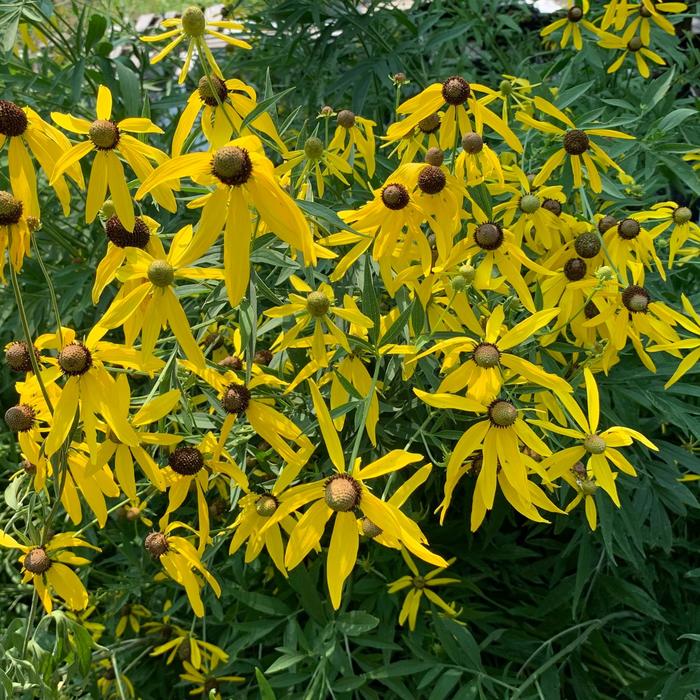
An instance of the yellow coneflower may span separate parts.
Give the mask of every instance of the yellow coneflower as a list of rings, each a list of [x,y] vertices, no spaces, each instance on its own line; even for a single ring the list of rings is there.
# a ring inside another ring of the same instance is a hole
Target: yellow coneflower
[[[693,215],[691,209],[686,206],[679,205],[671,200],[652,205],[649,210],[635,213],[634,220],[641,222],[648,221],[657,222],[649,232],[649,235],[653,241],[659,235],[670,227],[672,228],[669,238],[669,248],[668,265],[669,269],[673,268],[673,263],[679,250],[692,238],[700,241],[700,226],[692,220]]]
[[[195,492],[197,499],[198,523],[197,531],[199,538],[199,551],[203,552],[209,540],[210,521],[206,495],[209,488],[209,475],[223,474],[234,478],[236,471],[235,463],[226,451],[217,449],[217,442],[212,433],[207,433],[196,445],[190,444],[177,446],[168,456],[168,466],[163,469],[162,477],[168,491],[168,507],[160,522],[161,529],[166,526],[170,515],[180,507],[191,490]]]
[[[119,611],[119,618],[115,630],[115,637],[120,638],[129,627],[137,636],[141,630],[141,620],[151,617],[151,613],[145,606],[138,604],[128,604]]]
[[[517,107],[523,110],[531,109],[532,98],[530,95],[533,89],[542,83],[532,83],[527,79],[512,75],[506,74],[502,74],[503,80],[499,83],[498,91],[487,87],[485,96],[479,100],[483,105],[487,105],[496,100],[500,100],[502,104],[502,119],[507,125],[511,109]]]
[[[566,513],[570,513],[582,500],[584,503],[584,508],[587,521],[591,530],[595,531],[597,527],[597,510],[595,500],[595,495],[599,488],[593,475],[582,462],[577,462],[568,470],[561,471],[561,476],[575,491],[576,495],[568,504],[565,509]],[[613,478],[616,478],[616,474],[613,474]]]
[[[270,405],[270,395],[263,394],[262,390],[267,386],[284,386],[284,382],[269,374],[261,372],[245,383],[241,381],[233,370],[222,366],[222,373],[208,367],[184,361],[180,364],[187,370],[196,374],[219,393],[219,403],[226,415],[222,425],[217,450],[221,450],[238,418],[245,417],[255,432],[264,440],[289,464],[304,466],[315,449],[309,439],[297,425]]]
[[[286,578],[288,574],[284,561],[284,551],[283,532],[288,535],[293,531],[296,521],[290,514],[269,527],[265,528],[268,519],[274,515],[280,506],[284,507],[287,501],[295,493],[288,487],[296,478],[302,468],[301,464],[287,464],[278,476],[271,488],[252,490],[247,476],[239,468],[234,467],[234,481],[247,494],[239,500],[238,505],[241,511],[230,528],[233,532],[229,550],[230,555],[235,554],[245,542],[246,544],[244,560],[247,564],[257,558],[264,547],[276,567]]]
[[[167,636],[168,640],[154,648],[150,655],[154,657],[167,655],[165,663],[170,664],[176,659],[187,658],[191,666],[198,670],[205,664],[209,665],[227,661],[229,656],[225,651],[213,643],[198,639],[195,634],[174,624],[169,616],[165,615],[162,622],[146,622],[142,628],[150,634],[162,637]],[[172,604],[167,600],[166,609]]]
[[[660,231],[653,234],[646,230],[635,216],[622,219],[608,229],[603,235],[606,246],[606,253],[610,261],[618,270],[624,282],[629,282],[629,270],[637,268],[639,264],[645,267],[655,266],[657,271],[662,279],[666,280],[666,273],[656,252],[654,242]],[[637,280],[643,283],[643,276]]]
[[[621,507],[610,462],[623,472],[631,476],[636,476],[636,470],[616,447],[631,445],[635,439],[653,451],[659,449],[638,431],[623,426],[613,426],[599,433],[600,404],[598,389],[595,379],[588,366],[584,370],[584,376],[587,401],[587,414],[584,413],[573,398],[567,395],[558,397],[575,423],[575,428],[561,427],[548,421],[532,420],[537,424],[552,432],[579,440],[579,446],[566,448],[544,459],[541,463],[541,467],[546,470],[549,479],[553,481],[559,478],[583,458],[587,456],[586,473],[591,474],[597,485],[606,491],[617,507]]]
[[[144,37],[140,37],[142,41],[150,43],[162,41],[170,39],[169,43],[151,59],[151,64],[156,64],[173,51],[187,38],[188,44],[187,54],[178,80],[180,84],[184,83],[189,71],[193,54],[195,48],[201,59],[205,60],[217,77],[224,78],[206,42],[206,36],[213,36],[232,46],[244,49],[252,49],[251,45],[247,42],[228,35],[219,30],[228,29],[241,32],[245,27],[240,23],[229,20],[209,21],[200,7],[192,5],[186,8],[183,12],[181,17],[171,18],[162,20],[161,25],[166,31],[159,35]]]
[[[241,131],[244,119],[257,107],[257,97],[255,89],[238,79],[223,80],[216,76],[206,76],[199,80],[198,88],[191,95],[177,122],[172,142],[172,157],[180,155],[187,138],[191,133],[196,120],[201,111],[201,129],[212,149],[217,149],[225,145],[235,135],[247,135],[248,130]],[[270,115],[266,112],[262,112],[251,120],[249,125],[271,138],[284,154],[287,149],[278,132]]]
[[[546,185],[534,188],[525,174],[516,164],[505,171],[513,184],[505,183],[499,190],[512,196],[509,200],[495,206],[493,210],[495,216],[503,212],[503,225],[515,233],[518,241],[526,240],[529,247],[535,251],[542,252],[553,250],[561,243],[562,234],[558,216],[561,212],[561,205],[567,200],[560,185]]]
[[[136,692],[132,681],[120,671],[118,679],[117,677],[111,659],[104,659],[95,664],[99,671],[97,679],[97,686],[102,698],[112,698],[116,697],[125,698],[137,698]]]
[[[401,104],[397,110],[399,115],[408,115],[401,121],[391,126],[386,138],[389,143],[405,137],[424,119],[436,113],[440,114],[440,149],[450,149],[455,146],[457,135],[461,137],[475,130],[480,133],[484,124],[500,136],[515,152],[522,152],[522,145],[517,137],[504,121],[492,112],[475,97],[474,92],[487,92],[488,88],[476,83],[470,83],[460,76],[451,76],[442,83],[431,84],[420,93]],[[475,128],[471,126],[474,118]]]
[[[454,239],[461,225],[460,216],[464,199],[467,193],[464,185],[457,176],[452,175],[443,164],[441,154],[426,154],[427,162],[406,164],[396,170],[396,179],[407,184],[410,198],[424,214],[435,239],[435,246],[439,255],[433,264],[437,264],[448,257],[453,247]]]
[[[97,443],[98,413],[121,442],[131,445],[138,445],[138,437],[124,417],[114,410],[109,398],[113,395],[115,380],[105,368],[106,363],[143,371],[154,371],[162,367],[163,363],[155,358],[143,358],[133,348],[101,340],[105,330],[96,325],[88,335],[84,342],[79,341],[74,329],[62,328],[58,333],[41,336],[36,341],[37,348],[51,348],[59,351],[57,363],[51,375],[51,381],[56,381],[62,372],[67,378],[55,408],[52,426],[45,443],[46,454],[50,456],[57,452],[68,436],[76,414],[80,415],[86,442],[92,454],[97,453]]]
[[[679,317],[679,322],[684,328],[696,337],[673,342],[669,344],[659,344],[647,348],[651,352],[663,351],[676,353],[681,350],[690,350],[690,352],[685,356],[664,386],[668,389],[689,371],[697,366],[700,359],[700,315],[696,312],[688,298],[683,294],[681,295],[683,308],[689,318]]]
[[[410,131],[397,139],[393,137],[394,132],[399,131],[401,122],[392,124],[388,127],[386,136],[381,139],[388,142],[381,147],[386,147],[395,144],[388,156],[399,155],[401,164],[413,162],[417,154],[425,152],[426,156],[429,151],[441,151],[439,144],[439,132],[441,121],[440,115],[436,112],[420,120],[416,126]]]
[[[527,126],[534,128],[548,134],[562,137],[562,147],[549,157],[533,181],[533,186],[539,186],[545,183],[553,171],[561,165],[568,155],[571,165],[575,187],[580,187],[583,183],[582,164],[586,169],[587,177],[594,192],[602,192],[602,183],[596,165],[596,161],[605,169],[611,167],[622,173],[621,167],[613,161],[598,144],[589,137],[594,136],[629,139],[635,139],[631,135],[615,130],[603,128],[579,129],[566,114],[544,99],[537,97],[533,100],[535,107],[564,124],[568,129],[537,120],[525,112],[518,112],[516,118]]]
[[[359,532],[354,512],[357,507],[373,525],[402,542],[410,549],[433,563],[445,565],[444,559],[428,551],[410,529],[404,529],[395,515],[396,507],[374,496],[365,482],[383,475],[395,472],[422,460],[421,455],[399,450],[394,450],[362,468],[360,459],[347,471],[342,447],[328,410],[316,385],[309,381],[313,403],[323,439],[336,472],[330,478],[296,486],[290,489],[290,498],[284,506],[280,506],[264,527],[267,528],[307,504],[313,504],[300,518],[291,534],[285,556],[285,565],[290,569],[296,567],[320,541],[328,521],[335,515],[326,568],[328,588],[332,605],[336,610],[340,606],[344,582],[352,571],[356,562],[359,543]]]
[[[144,546],[153,559],[160,561],[168,577],[184,587],[191,607],[197,617],[204,617],[204,608],[200,593],[200,582],[195,574],[202,577],[210,586],[218,598],[221,594],[220,585],[203,564],[199,554],[192,544],[182,536],[172,534],[179,529],[192,529],[186,524],[174,521],[164,526],[161,531],[152,532],[147,535],[144,542]]]
[[[484,141],[482,134],[475,132],[468,132],[462,136],[461,149],[455,161],[455,175],[461,178],[469,185],[476,185],[488,179],[496,179],[503,183],[504,176],[501,164],[496,154]]]
[[[106,464],[114,457],[115,475],[121,489],[133,501],[138,501],[134,468],[135,460],[152,485],[161,491],[165,491],[166,483],[160,469],[151,456],[143,446],[154,445],[173,447],[182,439],[179,435],[144,431],[144,427],[165,417],[179,401],[181,396],[179,390],[172,390],[154,397],[140,407],[133,416],[129,415],[130,393],[127,376],[120,374],[115,381],[113,394],[110,398],[114,411],[118,413],[134,428],[138,438],[138,444],[134,445],[123,444],[109,429],[100,445],[97,455],[92,456],[92,462],[99,468]]]
[[[40,218],[40,213],[35,169],[30,154],[37,160],[46,177],[50,179],[56,163],[66,151],[70,150],[70,142],[60,131],[46,122],[30,107],[21,107],[13,102],[0,99],[0,151],[7,142],[10,185],[17,198],[25,203],[25,215]],[[70,210],[70,194],[65,177],[61,176],[52,183],[66,216]],[[76,163],[66,170],[66,174],[81,188],[85,187],[81,167]]]
[[[531,260],[520,247],[513,233],[488,217],[473,200],[471,204],[474,223],[468,223],[469,238],[461,254],[470,258],[479,254],[483,257],[476,267],[475,283],[479,288],[488,289],[495,283],[492,275],[494,267],[504,276],[507,282],[515,291],[523,305],[531,313],[535,313],[535,305],[527,285],[521,274],[521,267],[524,266],[544,276],[548,276],[552,273]]]
[[[556,308],[535,313],[509,329],[503,327],[505,317],[503,306],[499,304],[490,314],[482,337],[478,340],[463,335],[438,342],[428,350],[417,355],[411,360],[416,360],[433,353],[444,353],[442,372],[447,373],[436,391],[454,393],[467,389],[466,395],[485,405],[499,394],[506,378],[511,379],[521,377],[534,384],[548,388],[558,393],[572,391],[571,387],[561,378],[545,371],[536,365],[507,351],[515,348],[549,323],[559,313]],[[460,362],[460,355],[464,352],[470,353],[467,360]]]
[[[210,661],[204,661],[200,668],[195,668],[193,664],[186,660],[183,662],[184,672],[179,675],[182,680],[193,684],[194,688],[190,691],[189,695],[204,695],[209,700],[222,700],[222,695],[220,689],[223,684],[232,683],[243,683],[246,678],[239,676],[220,674],[214,672],[218,662],[217,657],[212,657]]]
[[[364,164],[364,168],[368,178],[373,177],[376,168],[375,159],[375,142],[373,129],[377,123],[355,114],[349,110],[340,110],[337,115],[337,127],[333,137],[328,145],[328,151],[339,154],[343,161],[348,162],[359,156]]]
[[[621,68],[629,54],[634,55],[636,66],[639,73],[643,78],[649,78],[651,74],[647,59],[658,65],[666,65],[666,61],[658,54],[649,48],[649,42],[644,40],[641,36],[634,35],[635,24],[631,24],[622,37],[605,32],[601,36],[599,43],[601,47],[620,51],[620,54],[607,70],[608,74],[616,72]]]
[[[88,606],[88,594],[81,580],[68,565],[77,566],[89,563],[87,559],[75,555],[69,549],[75,547],[82,547],[100,551],[99,549],[70,532],[55,534],[45,543],[22,544],[8,534],[0,532],[0,547],[16,549],[23,553],[19,559],[22,566],[23,583],[32,583],[47,613],[51,613],[53,606],[52,594],[56,595],[64,601],[66,605],[75,610],[82,610]]]
[[[412,186],[405,170],[400,167],[386,179],[384,186],[374,191],[374,198],[356,210],[339,211],[340,218],[359,232],[359,241],[358,234],[342,232],[326,239],[326,243],[332,245],[342,245],[348,240],[355,244],[352,249],[338,264],[331,277],[331,281],[339,278],[356,259],[372,245],[372,255],[377,261],[388,260],[400,249],[404,248],[414,242],[420,247],[423,265],[429,267],[432,260],[428,243],[421,229],[421,224],[427,216],[410,195],[409,190]]]
[[[128,132],[143,134],[153,133],[162,134],[162,130],[146,118],[129,118],[116,122],[112,120],[112,95],[108,88],[102,85],[98,89],[95,120],[91,122],[84,119],[55,112],[50,113],[52,118],[63,129],[89,138],[73,146],[56,162],[51,179],[52,184],[59,180],[62,175],[92,151],[97,151],[90,172],[85,212],[88,224],[95,219],[109,190],[118,218],[130,232],[136,224],[133,204],[120,158],[124,158],[142,182],[153,171],[150,161],[161,163],[167,160],[166,154],[130,136]],[[162,206],[172,212],[176,211],[176,202],[169,188],[162,187],[154,192],[154,199]]]
[[[580,51],[583,47],[583,42],[581,28],[582,26],[591,33],[596,36],[600,35],[600,30],[593,24],[585,18],[590,9],[590,4],[589,0],[582,0],[580,7],[577,3],[577,0],[568,0],[568,8],[566,17],[554,21],[541,30],[540,35],[546,37],[563,27],[563,31],[560,43],[560,48],[565,48],[571,39],[576,50]]]
[[[4,282],[5,261],[6,255],[15,271],[20,271],[23,265],[24,258],[29,254],[31,243],[31,229],[38,221],[26,216],[24,202],[13,193],[5,191],[0,191],[0,281]]]
[[[110,307],[94,328],[103,331],[123,325],[130,319],[137,321],[134,330],[141,332],[141,356],[145,359],[151,356],[163,326],[169,325],[185,355],[193,362],[202,366],[206,363],[204,356],[193,336],[188,319],[175,292],[175,281],[179,279],[204,280],[221,280],[225,276],[221,269],[189,267],[197,256],[192,254],[191,243],[193,235],[192,226],[188,225],[177,231],[165,256],[161,245],[154,248],[157,258],[142,249],[132,247],[126,253],[127,264],[119,269],[116,276],[123,282],[134,283],[125,294],[117,295]]]
[[[264,315],[274,318],[283,318],[291,316],[296,320],[292,328],[282,333],[273,345],[273,350],[280,350],[297,346],[296,342],[302,332],[312,323],[313,331],[311,347],[311,357],[321,367],[327,366],[326,342],[323,331],[324,327],[338,344],[350,354],[351,350],[346,333],[337,324],[334,317],[367,329],[373,326],[373,321],[360,312],[355,301],[348,295],[344,296],[342,307],[335,304],[333,289],[327,284],[322,284],[315,290],[297,276],[292,275],[290,281],[295,291],[307,295],[290,294],[288,304],[266,310]]]
[[[90,457],[95,454],[88,451],[87,445],[74,442],[67,456],[67,462],[68,468],[65,474],[65,481],[63,490],[61,494],[61,501],[70,519],[76,525],[83,521],[83,511],[80,494],[93,513],[98,524],[101,528],[105,526],[108,515],[107,498],[115,498],[119,496],[120,490],[109,467],[105,465],[96,467],[90,463]]]
[[[458,583],[460,579],[440,576],[448,567],[455,562],[457,558],[452,558],[446,562],[446,566],[439,567],[430,571],[424,576],[420,575],[418,568],[408,554],[402,550],[404,560],[411,572],[411,575],[406,575],[389,584],[387,589],[390,594],[403,590],[410,589],[406,595],[399,616],[399,624],[402,625],[408,622],[409,630],[414,631],[421,602],[424,596],[450,618],[456,617],[459,613],[455,605],[446,603],[439,595],[432,590],[433,587]]]
[[[317,260],[314,241],[306,220],[292,199],[283,190],[275,177],[273,163],[265,156],[260,138],[247,136],[231,141],[214,152],[192,153],[177,157],[162,165],[143,181],[136,195],[139,200],[148,192],[181,177],[188,177],[200,184],[217,188],[199,202],[204,202],[199,225],[187,252],[189,260],[195,260],[209,249],[223,228],[224,232],[223,257],[225,281],[230,303],[238,306],[247,289],[250,276],[250,249],[253,231],[249,206],[254,206],[260,217],[274,234],[295,249],[302,252],[306,264],[315,265]]]
[[[618,32],[624,28],[627,21],[635,15],[630,24],[633,34],[640,26],[640,36],[646,44],[650,43],[651,26],[652,22],[665,32],[671,35],[675,35],[675,29],[672,23],[660,13],[673,14],[685,12],[688,8],[687,3],[652,0],[641,0],[640,4],[629,5],[627,0],[609,0],[606,5],[606,10],[601,21],[601,28],[606,31],[611,25]]]
[[[125,261],[128,248],[137,248],[142,249],[155,258],[165,258],[165,253],[161,242],[156,233],[159,226],[158,222],[147,216],[136,216],[133,230],[129,231],[122,223],[115,213],[105,220],[104,229],[108,242],[105,254],[98,264],[95,274],[95,279],[92,290],[92,300],[95,305],[108,284],[113,281],[119,269]]]
[[[527,518],[540,522],[548,522],[540,515],[537,508],[555,512],[562,512],[547,497],[542,489],[529,479],[529,471],[533,469],[534,463],[525,452],[526,448],[541,456],[551,455],[551,450],[535,433],[525,418],[512,401],[496,397],[488,406],[473,399],[447,393],[431,393],[414,389],[414,393],[424,402],[436,408],[460,410],[485,415],[486,419],[471,426],[458,441],[448,461],[443,500],[439,507],[441,523],[450,505],[457,483],[470,469],[463,467],[465,460],[480,450],[482,455],[472,502],[471,530],[476,531],[481,524],[487,511],[491,510],[495,499],[497,484],[510,504]]]
[[[683,316],[662,302],[654,299],[649,291],[641,282],[641,266],[635,266],[631,285],[624,286],[615,296],[607,300],[607,308],[589,321],[590,325],[605,324],[613,346],[619,351],[630,341],[642,362],[650,371],[655,372],[656,367],[643,346],[642,340],[645,336],[657,344],[664,345],[680,342],[680,338],[674,327],[685,320]]]
[[[329,175],[338,179],[345,185],[349,185],[345,175],[353,173],[353,168],[344,157],[326,148],[321,139],[315,136],[310,136],[306,140],[302,149],[288,151],[285,155],[285,162],[276,168],[277,174],[281,176],[291,172],[297,166],[302,165],[301,171],[295,180],[294,187],[298,190],[302,182],[307,178],[314,177],[317,192],[319,197],[323,197],[325,189],[325,179]]]

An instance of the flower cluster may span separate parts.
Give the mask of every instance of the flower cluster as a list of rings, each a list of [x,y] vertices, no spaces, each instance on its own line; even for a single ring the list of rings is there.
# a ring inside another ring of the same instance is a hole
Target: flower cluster
[[[140,534],[152,576],[181,586],[195,616],[202,617],[226,584],[215,574],[222,541],[247,564],[269,560],[280,583],[303,563],[323,556],[330,606],[338,609],[361,552],[387,547],[411,572],[389,585],[391,592],[410,589],[398,619],[414,627],[422,600],[455,617],[460,611],[433,592],[431,586],[460,582],[440,575],[451,562],[427,541],[432,519],[410,504],[429,479],[442,496],[428,505],[443,522],[458,501],[469,506],[469,530],[476,531],[502,499],[525,521],[552,522],[582,504],[591,530],[597,528],[597,507],[604,498],[621,507],[626,478],[638,472],[627,456],[633,443],[657,450],[643,433],[610,420],[598,387],[625,354],[635,353],[648,372],[655,372],[653,353],[666,353],[680,360],[672,385],[699,360],[700,319],[688,300],[667,303],[658,291],[670,269],[697,257],[700,230],[685,202],[620,203],[614,184],[625,180],[624,155],[636,137],[557,103],[556,91],[509,75],[495,88],[472,82],[469,76],[446,76],[398,105],[397,119],[378,138],[393,163],[384,169],[376,158],[375,123],[351,112],[324,107],[312,132],[285,131],[259,104],[255,88],[222,73],[206,41],[212,35],[242,49],[251,47],[223,30],[243,30],[235,21],[210,22],[196,6],[144,41],[170,40],[152,61],[189,42],[180,82],[185,84],[196,54],[204,74],[182,106],[167,152],[150,143],[168,127],[122,111],[104,84],[95,94],[95,120],[52,112],[53,126],[30,108],[0,100],[0,143],[9,142],[9,190],[0,192],[0,245],[15,285],[42,215],[32,154],[66,212],[84,188],[85,221],[104,233],[104,256],[95,271],[93,302],[108,294],[109,306],[88,330],[58,327],[47,334],[19,338],[6,347],[5,360],[16,376],[17,404],[6,408],[5,422],[16,436],[24,473],[52,518],[58,510],[82,532],[96,522],[95,543],[109,516],[121,507]],[[604,15],[590,22],[587,1],[542,31],[580,48],[583,34],[622,54],[609,68],[617,71],[630,51],[645,75],[645,58],[664,63],[649,47],[653,32],[673,30],[666,16],[684,11],[685,4],[608,2]],[[18,533],[0,535],[0,546],[19,550],[24,583],[32,583],[47,612],[57,598],[74,610],[86,609],[89,594],[71,567],[88,563],[69,549],[97,546],[71,532],[55,534],[48,525],[35,540]],[[174,627],[155,654],[187,652],[184,679],[207,690],[240,678],[214,674],[223,652]],[[420,441],[427,424],[450,426],[446,455],[431,455]],[[426,420],[413,436],[379,429],[405,408]],[[148,626],[149,611],[132,600],[118,622],[118,635]],[[437,568],[422,577],[412,556]],[[396,399],[401,382],[411,391]]]
[[[577,51],[582,51],[585,41],[595,42],[599,46],[614,53],[615,58],[606,71],[611,74],[621,69],[633,56],[636,69],[643,78],[649,78],[651,74],[649,62],[662,66],[666,65],[666,60],[651,48],[657,34],[675,35],[676,29],[671,19],[688,11],[688,4],[680,2],[660,2],[653,0],[639,0],[633,3],[626,0],[610,0],[607,4],[595,3],[592,10],[590,0],[569,0],[565,17],[553,21],[541,31],[541,36],[548,40],[560,35],[560,45],[563,49],[571,42]]]

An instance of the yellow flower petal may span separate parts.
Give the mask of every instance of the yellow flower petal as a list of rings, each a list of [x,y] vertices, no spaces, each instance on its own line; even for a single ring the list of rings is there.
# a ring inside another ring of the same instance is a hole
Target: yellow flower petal
[[[326,523],[333,513],[326,503],[324,498],[312,505],[306,513],[300,518],[291,535],[288,543],[285,558],[285,566],[289,569],[295,568],[306,556],[314,546],[318,545],[323,534]],[[355,527],[353,517],[353,528]]]
[[[46,578],[49,584],[55,589],[57,594],[66,602],[69,607],[75,610],[81,610],[88,606],[88,594],[78,576],[69,568],[63,564],[53,561],[51,566],[46,573]]]
[[[584,367],[584,372],[587,400],[589,422],[591,433],[595,433],[598,427],[600,411],[599,402],[599,394],[596,382],[592,373],[588,367]]]
[[[100,85],[98,90],[96,110],[97,118],[101,120],[110,120],[112,109],[112,96],[110,91],[106,86]]]
[[[112,150],[107,153],[107,176],[110,192],[116,211],[118,217],[125,228],[129,231],[133,231],[135,224],[135,216],[131,196],[126,181],[124,170],[120,160]],[[88,217],[86,211],[86,221],[91,221]]]
[[[356,475],[360,479],[365,480],[370,479],[399,470],[408,465],[423,460],[423,455],[408,452],[398,449],[390,452],[386,455],[362,468]]]
[[[342,594],[343,584],[355,565],[357,556],[359,541],[359,535],[354,514],[350,512],[338,512],[336,515],[328,553],[326,569],[327,573],[327,580],[331,601],[333,608],[337,610],[340,606]]]
[[[343,450],[329,411],[315,382],[310,378],[308,382],[314,408],[322,435],[332,463],[339,472],[345,472],[345,463]]]

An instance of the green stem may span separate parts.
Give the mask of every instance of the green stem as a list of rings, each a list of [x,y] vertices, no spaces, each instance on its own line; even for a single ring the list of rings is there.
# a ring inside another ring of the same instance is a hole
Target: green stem
[[[48,287],[53,311],[56,318],[59,341],[60,345],[63,346],[62,327],[62,323],[57,301],[57,297],[54,286],[42,259],[35,235],[32,232],[31,237],[32,246],[34,250],[36,258]]]
[[[114,673],[116,683],[119,694],[121,700],[127,700],[121,678],[121,673],[120,673],[115,654],[111,653],[110,657],[112,666]]]
[[[34,351],[34,346],[32,338],[16,272],[11,260],[10,259],[9,264],[11,281],[20,319],[29,353],[30,360],[32,368],[47,406],[50,413],[53,414],[54,410],[45,385],[41,376],[41,369]],[[8,227],[9,231],[9,244],[11,247],[12,237],[11,227]]]
[[[255,354],[257,334],[257,325],[258,321],[257,312],[257,298],[255,294],[254,273],[253,263],[249,262],[249,298],[252,314],[252,323],[251,334],[245,348],[246,370],[246,385],[251,381],[253,361]],[[258,217],[251,241],[251,248],[257,234],[260,218]],[[249,261],[250,261],[250,252],[249,254]]]
[[[458,292],[454,291],[453,292],[436,323],[434,329],[431,329],[428,339],[429,340],[435,332],[438,332],[439,325],[441,324],[445,316],[448,312],[452,306]]]
[[[114,512],[132,502],[130,498],[127,498],[107,510],[107,514]],[[86,530],[99,522],[97,518],[95,518],[75,532],[75,536],[79,536]],[[144,497],[152,487],[149,485],[139,492],[137,492],[137,499],[140,503],[143,495]]]
[[[209,88],[215,99],[218,105],[221,109],[226,119],[231,127],[233,133],[236,133],[236,128],[227,111],[225,110],[224,105],[219,96],[219,92],[215,87],[212,81],[208,63],[205,55],[201,48],[201,43],[204,39],[197,39],[197,47],[200,57],[202,66]]]
[[[54,469],[54,473],[58,475],[59,480],[54,501],[45,522],[41,537],[41,542],[42,546],[46,545],[50,538],[50,533],[51,525],[59,506],[67,478],[68,469],[67,458],[68,447],[71,443],[75,427],[75,423],[67,439],[61,447],[58,453],[58,459],[53,463]],[[75,422],[77,424],[77,417]]]
[[[33,626],[33,621],[36,611],[36,605],[38,597],[36,590],[34,587],[30,609],[21,650],[20,658],[24,659],[26,654],[30,633]]]
[[[537,335],[550,335],[554,333],[558,333],[559,331],[567,326],[583,312],[588,304],[594,297],[596,293],[602,289],[602,283],[599,283],[587,296],[582,306],[578,309],[576,313],[563,323],[551,330],[543,330]]]

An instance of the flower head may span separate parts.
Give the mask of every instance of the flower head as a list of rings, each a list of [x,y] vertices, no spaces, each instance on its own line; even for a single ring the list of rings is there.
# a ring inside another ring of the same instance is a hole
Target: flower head
[[[518,112],[516,118],[527,126],[561,138],[561,147],[548,158],[533,182],[536,187],[543,184],[556,169],[568,158],[573,174],[574,186],[581,187],[583,183],[583,167],[593,192],[602,192],[602,182],[597,168],[598,164],[604,169],[611,167],[622,173],[621,167],[611,159],[592,137],[606,137],[626,139],[633,139],[634,137],[616,130],[601,128],[593,128],[581,129],[563,112],[547,101],[539,97],[534,98],[534,107],[562,123],[566,128],[547,122],[537,120],[525,112]]]
[[[53,120],[65,130],[88,137],[66,151],[56,163],[51,176],[51,184],[57,182],[61,176],[88,154],[96,151],[89,178],[85,214],[88,224],[94,220],[102,206],[108,190],[113,201],[116,212],[120,220],[130,232],[135,228],[135,217],[133,204],[122,164],[122,158],[126,161],[140,180],[144,180],[153,170],[152,162],[161,163],[168,159],[163,152],[136,139],[127,132],[146,134],[152,133],[161,134],[162,130],[145,117],[129,118],[116,122],[112,120],[113,99],[109,89],[101,84],[98,90],[96,109],[96,119],[91,122],[84,119],[55,112],[51,114]],[[154,191],[154,200],[173,213],[176,209],[176,202],[169,188],[162,187]]]
[[[451,559],[443,566],[434,569],[424,575],[420,574],[416,565],[406,551],[402,549],[402,557],[412,573],[396,580],[388,585],[388,593],[394,593],[408,589],[406,596],[399,615],[399,624],[403,625],[407,622],[411,631],[415,630],[421,600],[425,597],[429,602],[437,606],[442,612],[450,617],[456,617],[459,613],[455,605],[446,603],[432,588],[439,586],[460,583],[460,579],[441,576],[445,569],[456,561],[456,557]]]
[[[163,565],[166,574],[177,583],[184,587],[192,609],[196,616],[200,617],[204,616],[204,608],[200,593],[201,584],[198,576],[202,577],[210,586],[216,595],[220,597],[221,589],[218,583],[201,562],[200,555],[191,543],[184,537],[172,534],[179,529],[191,529],[186,525],[179,522],[172,522],[164,526],[160,524],[163,530],[149,533],[143,542],[147,551],[153,559]]]
[[[223,33],[221,29],[228,29],[239,32],[244,28],[242,24],[231,20],[220,20],[214,21],[208,20],[200,6],[193,5],[186,8],[180,17],[171,18],[162,20],[161,25],[166,31],[158,35],[141,37],[142,41],[151,43],[169,40],[167,45],[151,58],[151,64],[156,64],[177,48],[182,42],[186,41],[188,46],[184,64],[180,72],[178,82],[183,84],[188,74],[195,50],[219,79],[224,77],[207,44],[206,36],[214,37],[234,47],[245,49],[252,49],[251,45],[242,39],[238,39]]]
[[[88,594],[81,580],[70,567],[89,563],[87,559],[73,554],[69,548],[82,547],[100,550],[71,532],[54,534],[47,542],[22,544],[10,535],[0,532],[0,546],[19,550],[22,554],[19,561],[22,565],[23,583],[32,582],[47,613],[51,612],[54,604],[52,596],[56,595],[64,601],[69,608],[82,611],[88,604]]]
[[[295,249],[301,251],[307,264],[316,264],[316,248],[310,230],[299,208],[280,186],[274,174],[274,167],[264,153],[260,139],[254,136],[246,136],[232,141],[211,153],[192,153],[177,157],[159,167],[144,181],[136,194],[138,200],[150,191],[183,176],[189,177],[199,184],[216,187],[214,191],[199,201],[203,205],[201,219],[187,253],[190,260],[195,260],[209,249],[223,228],[224,232],[224,278],[230,302],[235,306],[240,302],[247,288],[250,275],[250,249],[253,231],[249,206],[254,206],[260,217],[275,235]]]

